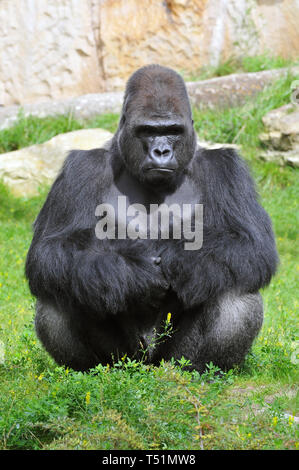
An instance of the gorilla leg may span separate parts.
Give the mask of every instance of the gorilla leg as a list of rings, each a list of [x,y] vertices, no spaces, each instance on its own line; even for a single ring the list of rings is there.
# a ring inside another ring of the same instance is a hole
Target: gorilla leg
[[[37,301],[35,323],[37,335],[47,351],[59,365],[64,365],[74,369],[83,371],[95,366],[100,363],[105,365],[119,359],[126,353],[131,357],[135,356],[140,348],[138,331],[127,327],[128,323],[127,319],[122,323],[110,317],[106,320],[99,322],[94,318],[87,316],[82,312],[78,315],[67,316],[53,305],[39,301]]]
[[[238,295],[234,293],[227,293],[215,301],[207,303],[198,312],[179,313],[177,322],[174,314],[174,333],[171,339],[166,341],[155,349],[151,359],[156,364],[163,358],[168,360],[172,357],[179,359],[183,356],[191,361],[193,368],[201,372],[205,371],[206,364],[212,362],[220,368],[225,370],[242,363],[262,325],[263,319],[263,306],[262,299],[259,293],[242,295]]]

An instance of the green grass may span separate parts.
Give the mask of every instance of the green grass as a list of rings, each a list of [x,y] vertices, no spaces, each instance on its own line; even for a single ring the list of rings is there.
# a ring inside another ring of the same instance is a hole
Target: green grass
[[[281,106],[290,101],[291,85],[295,78],[289,75],[275,82],[272,86],[268,87],[253,100],[248,100],[243,106],[230,108],[210,110],[195,109],[193,112],[194,116],[195,128],[200,138],[204,140],[210,140],[214,142],[231,143],[240,144],[246,152],[247,148],[256,149],[259,145],[259,135],[263,130],[262,117],[270,110]]]
[[[149,367],[124,357],[111,368],[100,366],[88,373],[80,373],[57,366],[42,348],[35,335],[33,326],[34,302],[24,277],[24,262],[32,236],[31,225],[45,198],[46,189],[35,198],[14,198],[4,186],[0,184],[0,337],[5,354],[4,362],[0,352],[0,449],[265,449],[295,449],[299,447],[298,425],[283,414],[298,415],[298,306],[297,298],[299,265],[297,236],[298,232],[298,172],[290,167],[281,167],[259,161],[256,156],[261,150],[257,136],[262,129],[261,117],[270,109],[289,102],[291,77],[286,77],[242,107],[217,112],[194,110],[195,126],[201,137],[208,140],[239,143],[242,147],[242,154],[249,163],[260,193],[262,203],[272,218],[280,257],[280,266],[277,274],[262,293],[265,307],[265,320],[262,330],[242,368],[218,375],[215,367],[211,366],[205,375],[183,371],[182,364],[163,363],[158,367]],[[27,118],[8,131],[0,131],[0,145],[17,148],[51,136],[58,131],[73,130],[76,124],[64,118],[49,118],[45,119]],[[114,130],[117,124],[118,115],[100,116],[94,124]]]
[[[31,116],[25,117],[22,111],[19,114],[19,118],[15,125],[9,128],[0,131],[0,153],[3,153],[12,151],[35,144],[39,144],[44,142],[59,134],[73,131],[85,128],[103,128],[111,132],[115,132],[118,122],[119,116],[116,114],[108,114],[96,117],[85,122],[80,122],[72,117],[72,115],[62,115],[55,117],[50,117],[42,118]]]
[[[190,81],[204,80],[215,77],[219,77],[235,73],[243,73],[258,72],[266,70],[288,67],[292,65],[298,65],[298,60],[296,61],[278,56],[272,56],[266,53],[257,56],[231,57],[216,66],[205,66],[198,69],[191,74],[187,72],[182,72],[185,80]]]

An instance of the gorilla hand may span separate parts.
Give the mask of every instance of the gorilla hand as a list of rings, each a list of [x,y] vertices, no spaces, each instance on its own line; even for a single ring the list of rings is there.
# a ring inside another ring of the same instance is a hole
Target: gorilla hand
[[[167,293],[170,286],[165,277],[162,270],[161,265],[161,257],[159,256],[152,257],[150,259],[153,264],[155,271],[150,288],[149,294],[150,298],[150,302],[155,304],[160,301],[164,299]]]

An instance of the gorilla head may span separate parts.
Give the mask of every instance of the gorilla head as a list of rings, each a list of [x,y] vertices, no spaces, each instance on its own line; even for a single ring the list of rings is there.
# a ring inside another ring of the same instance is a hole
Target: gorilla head
[[[129,172],[139,179],[140,181],[152,186],[167,186],[175,182],[185,169],[195,153],[196,141],[190,105],[185,85],[180,75],[168,68],[157,65],[149,65],[138,70],[132,75],[127,84],[122,113],[118,130],[116,136],[119,151]]]

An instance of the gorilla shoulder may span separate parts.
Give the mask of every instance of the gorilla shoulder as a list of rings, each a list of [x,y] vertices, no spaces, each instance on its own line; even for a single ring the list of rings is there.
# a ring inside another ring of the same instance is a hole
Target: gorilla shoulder
[[[222,147],[223,148],[212,149],[198,148],[194,162],[195,165],[194,170],[198,172],[198,177],[200,181],[205,183],[205,186],[210,187],[215,197],[217,195],[215,189],[217,186],[219,190],[226,187],[230,188],[230,192],[240,191],[246,187],[246,191],[252,192],[251,196],[256,197],[256,194],[254,182],[250,174],[250,171],[246,163],[234,148]],[[240,203],[240,196],[240,192],[238,194],[238,203]]]
[[[111,155],[108,148],[95,148],[97,149],[85,150],[72,150],[68,155],[65,161],[60,174],[60,178],[63,178],[66,184],[76,182],[76,189],[87,185],[91,188],[96,187],[103,190],[111,184],[113,180],[113,173],[111,163]]]

